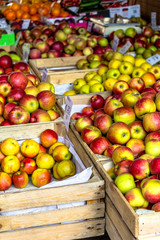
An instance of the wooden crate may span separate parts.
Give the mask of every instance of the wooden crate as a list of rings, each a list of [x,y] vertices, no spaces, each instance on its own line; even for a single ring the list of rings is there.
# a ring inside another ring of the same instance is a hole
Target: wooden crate
[[[85,56],[77,56],[75,57],[71,57],[55,58],[45,59],[29,60],[29,65],[40,80],[42,79],[42,71],[44,66],[50,69],[52,68],[53,70],[49,70],[48,72],[46,81],[53,84],[54,85],[62,85],[63,87],[64,93],[67,89],[68,91],[68,87],[69,83],[71,85],[70,89],[73,89],[72,85],[75,80],[79,78],[84,78],[85,74],[91,71],[97,71],[97,69],[89,69],[79,70],[76,68],[76,64],[79,59],[83,59],[87,57]],[[56,88],[54,93],[59,94],[58,91],[56,93]]]
[[[18,55],[19,56],[22,58],[22,54],[18,46],[17,48],[15,45],[9,45],[5,46],[0,46],[1,49],[5,49],[3,50],[8,52],[12,51],[15,51]]]
[[[71,99],[73,103],[73,107],[76,109],[77,105],[78,106],[90,105],[90,99],[93,95],[97,94],[95,93],[90,93],[88,94],[81,94],[70,96],[70,100]],[[65,96],[62,97],[57,99],[57,102],[58,108],[62,117],[63,117],[64,113],[64,108],[61,106],[64,106],[66,102],[67,97]],[[110,91],[106,91],[106,92],[97,93],[98,94],[99,94],[105,98],[111,95],[111,92]],[[73,112],[75,112],[74,110],[73,108]]]
[[[116,186],[113,181],[107,173],[107,169],[108,170],[114,166],[112,160],[102,155],[93,154],[93,153],[87,144],[83,141],[81,137],[74,127],[74,123],[71,123],[72,130],[84,149],[85,149],[88,155],[105,182],[105,188],[106,194],[105,198],[106,208],[106,230],[110,236],[111,240],[146,240],[155,240],[160,239],[160,232],[159,228],[160,218],[160,213],[151,211],[151,212],[144,213],[140,215],[136,213]],[[112,239],[112,232],[115,228],[114,234]],[[108,229],[109,226],[109,231]]]
[[[88,182],[84,183],[53,188],[47,188],[39,189],[31,185],[28,186],[24,189],[18,189],[15,191],[10,191],[10,189],[0,194],[1,209],[0,209],[1,213],[19,210],[55,205],[64,204],[83,201],[87,204],[80,206],[68,207],[60,209],[48,210],[40,212],[20,214],[10,215],[0,215],[0,240],[29,240],[34,238],[34,240],[54,240],[61,239],[65,240],[85,238],[95,236],[103,235],[104,233],[105,222],[104,213],[104,204],[103,200],[104,196],[104,181],[93,166],[93,174]],[[29,132],[27,126],[21,126],[21,131],[6,131],[4,135],[0,134],[0,142],[7,137],[13,137],[17,140],[30,139],[38,137],[42,131],[48,128],[54,129],[59,136],[65,136],[65,128],[63,122],[50,122],[50,126],[38,124]],[[73,145],[77,153],[86,167],[90,167],[92,163],[85,151],[78,142],[71,130],[69,130],[67,134]]]

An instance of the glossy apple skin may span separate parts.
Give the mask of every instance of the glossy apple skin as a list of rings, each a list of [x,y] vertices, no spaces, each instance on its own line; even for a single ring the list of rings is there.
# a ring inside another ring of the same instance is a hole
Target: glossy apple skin
[[[160,129],[160,112],[154,112],[150,113],[145,114],[144,118],[143,116],[143,126],[146,132],[152,132],[159,131]]]
[[[28,83],[28,79],[24,73],[22,72],[17,72],[19,71],[15,72],[14,72],[10,74],[8,80],[12,87],[15,88],[19,88],[24,90],[26,87]]]
[[[100,136],[102,137],[99,137],[93,140],[90,145],[90,149],[94,152],[93,153],[101,155],[111,144],[108,140],[107,138]]]
[[[83,128],[87,127],[85,126],[93,125],[93,120],[88,116],[84,116],[76,120],[75,127],[78,132],[82,132]]]
[[[52,93],[52,92],[48,90],[43,90],[45,91],[40,91],[42,92],[38,93],[37,98],[38,101],[41,109],[45,110],[49,110],[52,109],[55,104],[56,100],[54,93]]]
[[[71,118],[72,120],[76,120],[84,116],[84,114],[79,112],[76,112],[72,114]]]
[[[8,189],[9,189],[12,184],[12,180],[9,174],[8,174],[4,172],[0,172],[0,191],[4,191]]]
[[[37,110],[31,113],[30,120],[31,123],[42,122],[46,122],[51,121],[51,119],[49,115],[46,111],[41,109],[37,109]]]
[[[36,187],[40,187],[45,185],[51,182],[51,175],[50,171],[46,169],[41,169],[39,168],[37,169],[33,172],[31,176],[31,180],[34,186],[35,185]]]
[[[84,141],[88,144],[89,144],[96,138],[101,136],[102,135],[101,132],[97,127],[93,126],[88,126],[84,128],[83,129],[81,133],[81,136]]]
[[[14,103],[7,103],[7,105],[6,103],[4,107],[4,111],[3,115],[5,119],[8,119],[9,112],[16,106],[18,105]]]
[[[113,115],[114,122],[123,122],[127,124],[128,125],[135,121],[135,117],[136,119],[135,114],[133,108],[125,106],[118,108],[114,110]]]
[[[155,112],[156,110],[156,106],[153,100],[148,98],[143,98],[139,99],[136,103],[134,107],[135,115],[136,113],[137,118],[142,119],[143,119],[144,116],[148,113]]]
[[[150,166],[151,174],[159,174],[160,172],[160,158],[159,157],[152,159],[152,161],[150,162]]]
[[[135,156],[136,156],[145,150],[145,145],[143,140],[139,139],[131,139],[127,142],[126,146],[130,148]]]
[[[13,185],[17,188],[25,188],[28,184],[29,180],[28,175],[26,172],[17,171],[19,172],[14,173],[12,177]]]
[[[13,88],[15,89],[12,89],[10,93],[9,93],[7,97],[7,101],[11,103],[11,102],[14,103],[12,102],[17,103],[23,98],[24,94],[25,96],[25,91],[23,89],[17,88]]]
[[[35,160],[31,158],[25,158],[21,161],[20,166],[20,171],[25,172],[28,174],[32,174],[34,170],[38,169],[37,168]]]
[[[149,164],[146,160],[142,159],[135,159],[131,164],[129,168],[130,173],[134,176],[135,179],[140,180],[141,180],[147,177],[147,175],[148,177],[150,173],[150,169]]]
[[[142,186],[142,193],[146,200],[150,202],[151,203],[155,203],[160,202],[160,180],[156,179],[150,179],[146,181]]]
[[[105,114],[102,114],[97,117],[96,118],[94,121],[94,126],[95,126],[100,129],[100,131],[103,133],[101,134],[105,134],[107,133],[109,128],[112,124],[113,123],[112,119],[109,115]]]
[[[131,133],[131,138],[140,139],[144,140],[144,138],[145,138],[147,134],[143,127],[142,122],[140,121],[136,121],[134,122],[129,125]]]
[[[58,138],[58,136],[56,132],[54,130],[50,129],[47,129],[43,131],[40,135],[40,139],[42,146],[44,146],[46,148],[50,147],[50,146],[56,142],[57,142]]]
[[[132,162],[131,160],[123,160],[115,164],[114,169],[115,174],[118,175],[122,174],[123,173],[129,173],[129,167]]]
[[[134,156],[132,150],[129,148],[125,146],[120,146],[116,148],[115,149],[112,154],[112,159],[114,164],[115,164],[123,160],[129,160],[133,161],[134,160]]]
[[[94,110],[93,107],[87,106],[89,107],[84,107],[82,110],[82,114],[90,117],[91,116],[94,114]]]
[[[30,115],[28,111],[27,111],[21,107],[19,106],[14,107],[9,113],[8,118],[8,119],[11,123],[12,124],[21,124],[28,123],[30,119]]]

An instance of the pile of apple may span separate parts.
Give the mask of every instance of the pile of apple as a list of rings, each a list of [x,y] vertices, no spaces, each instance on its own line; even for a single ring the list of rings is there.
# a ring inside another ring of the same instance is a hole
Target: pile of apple
[[[30,52],[29,56],[31,59],[44,58],[62,57],[73,56],[77,56],[88,55],[92,53],[97,53],[102,52],[104,53],[106,48],[108,45],[108,40],[102,36],[96,36],[91,34],[83,27],[75,28],[71,28],[67,22],[62,22],[58,25],[53,24],[49,26],[38,25],[31,30],[26,30],[22,32],[21,38],[18,45],[22,48],[24,43],[30,43]]]
[[[0,162],[1,166],[0,179],[0,191],[4,191],[10,188],[12,184],[17,188],[25,188],[28,184],[29,180],[29,176],[31,176],[31,181],[34,186],[39,187],[43,186],[51,182],[53,172],[53,177],[57,180],[62,180],[70,177],[76,174],[76,167],[72,160],[72,155],[67,146],[63,143],[58,140],[58,135],[53,129],[47,129],[41,133],[39,138],[40,142],[39,144],[36,140],[28,139],[23,141],[21,145],[19,143],[16,139],[12,138],[7,138],[2,141],[0,148]]]
[[[7,55],[0,56],[0,62],[5,70],[9,74],[1,74],[0,77],[0,125],[3,126],[18,124],[41,122],[52,121],[60,116],[56,109],[55,104],[56,100],[54,92],[54,87],[52,84],[43,82],[39,83],[38,79],[35,75],[30,73],[30,68],[28,64],[22,61],[14,63],[11,61],[11,57]]]
[[[112,91],[114,85],[114,94],[119,95],[125,87],[127,88],[132,87],[132,83],[129,84],[132,78],[138,77],[143,79],[145,87],[151,86],[157,81],[155,80],[160,78],[160,68],[158,64],[153,66],[147,62],[145,58],[135,58],[131,55],[127,54],[125,56],[118,52],[109,51],[106,57],[109,61],[108,61],[107,65],[101,63],[101,56],[96,54],[87,55],[87,59],[79,59],[77,67],[81,68],[80,64],[83,68],[86,63],[87,65],[87,60],[90,62],[90,66],[94,68],[94,67],[98,66],[98,71],[93,70],[85,74],[84,78],[78,78],[73,82],[73,86],[74,92],[72,90],[72,94],[79,94],[99,92],[108,91]],[[115,90],[119,84],[122,89],[120,90]],[[66,93],[70,94],[70,90]]]
[[[82,139],[90,148],[95,154],[103,155],[112,158],[115,167],[107,172],[115,179],[115,183],[125,196],[133,208],[148,208],[153,206],[151,205],[160,201],[160,182],[159,178],[160,168],[160,100],[160,75],[155,75],[150,72],[146,72],[143,76],[143,78],[137,77],[131,78],[128,83],[122,80],[117,81],[112,88],[112,94],[105,99],[100,94],[92,96],[90,100],[92,106],[87,106],[79,113],[74,113],[71,118],[76,120],[75,125],[76,130],[80,133]],[[154,205],[153,210],[158,209]],[[155,211],[160,211],[160,207],[159,209]]]

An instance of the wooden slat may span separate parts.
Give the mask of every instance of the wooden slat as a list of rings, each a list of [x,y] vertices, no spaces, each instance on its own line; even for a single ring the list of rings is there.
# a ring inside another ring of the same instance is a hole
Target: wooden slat
[[[106,222],[106,230],[111,240],[123,240],[120,236],[112,222],[107,214],[106,213],[106,218],[105,216]]]
[[[39,240],[65,240],[78,239],[90,237],[99,236],[104,234],[104,225],[105,221],[102,217],[102,219],[93,220],[85,221],[74,223],[66,224],[62,224],[40,227],[24,229],[25,230],[18,230],[10,232],[5,232],[0,234],[0,240],[32,240],[30,239]]]
[[[113,224],[114,222],[114,226],[122,239],[124,240],[128,239],[130,240],[134,240],[136,239],[132,234],[129,229],[126,223],[118,212],[114,205],[111,201],[107,195],[106,196],[106,214],[111,220]]]
[[[139,215],[139,235],[141,236],[148,235],[152,233],[159,234],[160,236],[160,230],[159,226],[160,220],[160,213],[158,212],[152,212],[154,213],[142,214],[144,215]]]
[[[100,203],[86,205],[82,206],[70,207],[62,209],[59,209],[41,212],[37,213],[23,214],[7,216],[1,216],[0,219],[0,232],[1,232],[18,229],[33,227],[52,224],[68,222],[73,221],[77,221],[87,219],[104,217],[104,203],[102,202],[98,202]]]

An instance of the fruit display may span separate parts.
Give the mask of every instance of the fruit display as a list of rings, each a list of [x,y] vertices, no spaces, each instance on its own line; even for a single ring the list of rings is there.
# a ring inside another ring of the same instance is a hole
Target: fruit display
[[[22,36],[19,42],[19,46],[22,48],[24,43],[26,42],[30,44],[30,59],[45,58],[61,57],[72,56],[77,56],[88,55],[94,52],[96,53],[100,48],[105,53],[105,49],[108,45],[108,40],[102,36],[95,36],[88,32],[85,27],[72,28],[68,25],[70,24],[64,21],[57,25],[53,24],[49,26],[38,25],[31,30],[26,30],[22,32]]]
[[[160,201],[159,196],[159,186],[160,182],[159,175],[160,171],[158,166],[160,159],[160,133],[159,135],[160,127],[159,89],[155,90],[155,87],[159,82],[152,73],[145,73],[146,79],[151,80],[149,76],[154,76],[154,81],[146,87],[145,84],[141,85],[144,82],[142,78],[131,78],[126,88],[120,84],[121,86],[118,91],[121,89],[122,91],[118,97],[115,95],[116,83],[114,84],[112,94],[104,99],[101,95],[97,94],[92,96],[90,99],[90,106],[83,107],[81,112],[75,112],[71,117],[71,119],[75,120],[75,128],[79,133],[82,139],[89,147],[94,154],[102,155],[112,159],[114,166],[112,169],[108,170],[108,173],[112,178],[119,189],[124,195],[127,200],[134,209],[140,208],[155,209],[160,212],[159,208],[153,205],[156,204]],[[136,87],[133,83],[136,80],[140,80]],[[156,188],[156,192],[153,190]],[[140,89],[140,84],[142,88]]]
[[[61,5],[65,8],[74,6],[78,7],[81,1],[82,0],[62,0],[61,3]]]
[[[21,144],[13,138],[7,138],[1,142],[0,149],[1,158],[0,161],[1,165],[0,180],[0,191],[4,191],[10,188],[12,184],[17,188],[25,188],[28,184],[30,178],[33,185],[37,187],[41,187],[55,180],[62,180],[70,177],[76,174],[76,166],[72,160],[73,158],[72,154],[67,146],[62,142],[58,140],[58,135],[53,129],[47,129],[40,133],[39,139],[35,140],[29,139],[24,140]]]
[[[11,56],[5,54],[0,57],[1,72],[0,77],[0,125],[3,126],[18,124],[41,122],[52,121],[59,117],[55,104],[56,100],[54,92],[54,87],[52,84],[43,82],[41,84],[35,74],[30,73],[30,68],[28,64],[22,61],[13,62]]]
[[[40,21],[42,17],[49,17],[53,18],[62,17],[67,17],[69,16],[69,12],[65,11],[64,8],[62,8],[60,4],[55,2],[53,5],[52,2],[48,1],[43,3],[44,2],[30,4],[26,3],[20,4],[16,2],[13,2],[12,5],[9,6],[5,9],[2,12],[5,18],[9,21],[15,21],[15,20],[19,21],[23,19],[29,19],[32,21]]]

